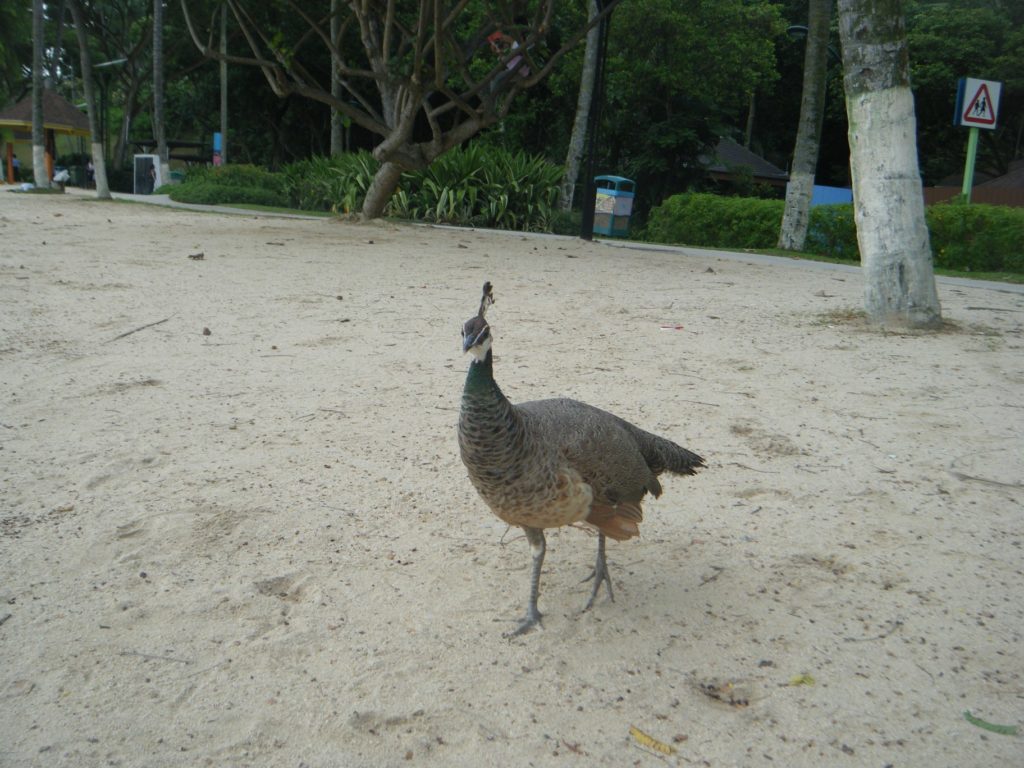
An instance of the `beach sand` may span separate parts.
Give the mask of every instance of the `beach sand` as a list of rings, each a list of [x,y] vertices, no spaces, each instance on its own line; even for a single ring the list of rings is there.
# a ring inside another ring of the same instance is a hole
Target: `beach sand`
[[[406,225],[205,213],[63,195],[0,194],[0,765],[5,766],[815,766],[1021,766],[1023,737],[991,732],[964,719],[965,710],[991,723],[1024,725],[1024,599],[1024,296],[997,285],[940,284],[946,329],[934,334],[869,330],[858,317],[860,274],[786,259],[761,263],[698,250],[625,248],[575,239]],[[550,531],[540,600],[544,629],[505,640],[526,607],[530,556],[523,535],[494,518],[470,485],[458,454],[455,427],[468,357],[460,355],[460,324],[475,313],[483,280],[494,281],[495,376],[512,401],[567,395],[601,407],[702,454],[709,466],[695,477],[663,477],[665,495],[647,503],[640,539],[608,545],[615,592],[584,613],[597,537],[577,527]]]

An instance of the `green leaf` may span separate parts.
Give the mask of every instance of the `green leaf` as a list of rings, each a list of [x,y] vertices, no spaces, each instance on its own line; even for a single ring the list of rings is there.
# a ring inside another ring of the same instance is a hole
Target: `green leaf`
[[[1020,729],[1015,725],[1000,725],[994,724],[972,715],[969,711],[964,711],[963,716],[970,723],[975,726],[994,733],[1005,735],[1017,735]]]

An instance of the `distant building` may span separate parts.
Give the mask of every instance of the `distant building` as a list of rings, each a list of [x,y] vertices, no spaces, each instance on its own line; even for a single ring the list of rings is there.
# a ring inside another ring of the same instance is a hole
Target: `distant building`
[[[45,90],[43,94],[43,109],[47,170],[47,177],[52,179],[55,159],[59,154],[86,152],[85,139],[91,135],[87,115],[54,91]],[[13,183],[13,155],[17,153],[21,164],[21,175],[24,180],[31,179],[32,149],[32,98],[30,94],[23,99],[0,110],[0,139],[4,146],[2,175],[9,183]]]
[[[713,157],[701,157],[708,177],[716,181],[733,183],[752,177],[753,182],[767,184],[784,190],[788,179],[788,173],[757,154],[728,138],[721,138],[715,148]]]

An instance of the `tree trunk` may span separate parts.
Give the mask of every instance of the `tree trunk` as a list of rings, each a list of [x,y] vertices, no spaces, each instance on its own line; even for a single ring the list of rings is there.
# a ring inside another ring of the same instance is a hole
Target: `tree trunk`
[[[331,108],[330,152],[332,156],[340,154],[344,151],[344,125],[343,116],[338,110]],[[336,50],[340,44],[341,18],[341,12],[339,0],[331,0],[330,8],[331,12],[330,31],[330,38]],[[340,100],[345,96],[341,81],[339,71],[341,64],[339,57],[332,52],[331,57],[331,73],[330,88],[332,97]]]
[[[38,187],[47,189],[50,185],[46,169],[44,119],[43,110],[44,77],[43,66],[44,26],[43,4],[42,0],[33,0],[33,33],[32,104],[32,148],[34,184]]]
[[[386,206],[398,186],[403,170],[397,163],[386,161],[381,164],[367,191],[362,210],[362,218],[367,219],[379,218],[383,213]]]
[[[83,86],[91,135],[91,148],[97,199],[111,199],[107,178],[101,133],[99,126],[100,122],[95,97],[92,66],[83,14],[78,0],[68,0],[76,32],[80,53]]]
[[[832,0],[810,0],[805,53],[801,106],[796,140],[778,246],[778,248],[801,251],[805,244],[824,113],[829,30]]]
[[[164,71],[163,31],[164,17],[163,0],[154,0],[153,6],[153,125],[160,165],[162,182],[167,183],[169,179],[169,162],[164,121],[164,94],[165,90]]]
[[[594,90],[598,60],[600,26],[594,22],[599,12],[596,0],[588,0],[588,23],[594,24],[588,32],[586,38],[575,119],[566,157],[565,170],[559,194],[559,208],[567,213],[572,209],[575,187],[578,177],[586,140],[586,133]]]
[[[942,322],[935,282],[917,155],[915,109],[909,82],[909,63],[902,3],[898,0],[839,0],[839,26],[842,43],[855,215],[859,248],[866,283],[865,306],[869,319],[878,324],[920,328],[935,327]]]

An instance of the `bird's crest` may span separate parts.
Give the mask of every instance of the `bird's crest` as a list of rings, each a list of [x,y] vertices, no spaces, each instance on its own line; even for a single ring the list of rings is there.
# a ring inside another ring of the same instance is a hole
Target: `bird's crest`
[[[492,285],[489,280],[483,284],[481,303],[479,308],[478,315],[480,318],[484,318],[487,308],[493,304],[494,304],[493,289]]]

